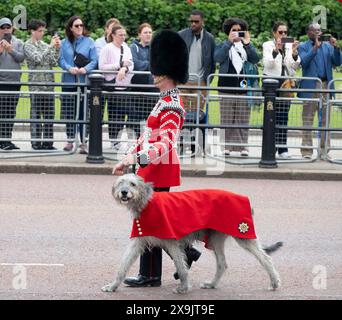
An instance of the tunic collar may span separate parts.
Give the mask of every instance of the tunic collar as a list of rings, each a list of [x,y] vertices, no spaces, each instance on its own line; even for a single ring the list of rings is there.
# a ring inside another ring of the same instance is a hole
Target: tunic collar
[[[161,92],[160,94],[160,98],[162,98],[173,95],[178,94],[179,94],[179,89],[177,88],[172,88],[174,89],[170,89],[166,91]]]

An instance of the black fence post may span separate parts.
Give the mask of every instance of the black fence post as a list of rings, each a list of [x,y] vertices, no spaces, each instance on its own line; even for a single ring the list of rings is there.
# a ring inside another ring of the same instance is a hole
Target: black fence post
[[[93,74],[89,76],[90,84],[90,94],[89,103],[90,113],[89,136],[89,149],[88,154],[86,162],[95,164],[104,163],[104,160],[102,146],[102,104],[102,88],[104,81],[104,76],[101,74]]]
[[[275,159],[276,148],[275,145],[275,126],[276,112],[275,108],[276,102],[276,91],[279,85],[279,81],[274,79],[266,79],[263,81],[264,95],[264,109],[263,128],[262,151],[262,155],[261,160],[259,163],[259,168],[277,168],[277,163]]]

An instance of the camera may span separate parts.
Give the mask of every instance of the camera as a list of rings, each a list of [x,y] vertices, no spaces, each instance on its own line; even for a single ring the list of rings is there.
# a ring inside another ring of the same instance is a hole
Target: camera
[[[245,31],[239,31],[238,34],[239,39],[240,38],[244,38],[245,36]]]
[[[11,42],[12,38],[12,34],[10,33],[6,33],[3,35],[3,39],[7,41],[9,44]]]
[[[294,43],[294,38],[292,37],[285,37],[281,38],[281,43],[283,44],[290,43]]]
[[[331,37],[331,35],[321,35],[318,40],[322,42],[325,41],[330,41]]]

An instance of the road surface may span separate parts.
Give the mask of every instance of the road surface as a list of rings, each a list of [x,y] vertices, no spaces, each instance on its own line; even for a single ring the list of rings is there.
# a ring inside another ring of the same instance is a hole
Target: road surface
[[[114,203],[111,197],[111,187],[115,178],[111,176],[40,175],[0,174],[0,299],[90,299],[151,300],[166,299],[195,300],[212,299],[216,300],[233,299],[342,299],[342,293],[342,190],[340,182],[256,180],[242,180],[211,178],[184,178],[182,186],[173,190],[208,188],[221,188],[249,196],[255,211],[255,225],[258,236],[265,245],[283,240],[285,246],[273,255],[274,263],[282,279],[282,288],[277,292],[268,291],[269,281],[265,272],[252,255],[242,250],[232,239],[226,246],[228,268],[217,289],[211,290],[200,289],[200,283],[211,278],[214,271],[214,256],[199,243],[195,246],[204,251],[199,261],[194,263],[189,276],[192,287],[187,295],[180,296],[172,293],[177,283],[173,278],[174,268],[171,260],[164,253],[162,286],[158,288],[129,288],[122,285],[116,293],[102,293],[100,288],[114,278],[122,254],[129,240],[131,222],[125,209]],[[136,275],[139,266],[136,261],[129,274]]]

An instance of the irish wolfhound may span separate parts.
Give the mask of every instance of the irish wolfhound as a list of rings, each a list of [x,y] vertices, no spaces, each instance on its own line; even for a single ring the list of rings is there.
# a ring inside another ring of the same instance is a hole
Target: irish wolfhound
[[[162,247],[172,258],[179,276],[180,282],[180,286],[173,291],[176,293],[186,293],[188,290],[188,279],[187,275],[188,271],[184,249],[195,241],[205,239],[208,247],[213,250],[216,257],[216,272],[212,281],[202,283],[201,288],[207,289],[216,287],[227,266],[224,251],[224,242],[230,235],[209,228],[195,231],[178,239],[174,238],[161,238],[153,236],[143,235],[144,230],[140,229],[140,223],[142,224],[143,218],[142,211],[152,202],[153,192],[152,185],[144,182],[141,178],[133,174],[127,174],[118,178],[112,189],[112,193],[115,200],[119,203],[128,207],[134,220],[133,225],[132,237],[124,255],[118,272],[115,280],[101,289],[106,292],[111,292],[115,291],[124,279],[130,267],[143,252],[147,247]],[[256,257],[269,275],[271,284],[271,289],[274,290],[280,286],[280,278],[273,265],[271,258],[266,252],[269,253],[276,250],[282,243],[279,243],[268,248],[263,248],[255,237],[251,239],[243,238],[243,234],[239,237],[233,236],[237,243]],[[252,220],[248,223],[240,223],[239,228],[241,232],[245,233],[249,227],[254,228]],[[211,200],[209,193],[205,197],[206,203],[198,204],[206,209]],[[177,192],[173,193],[168,193],[172,198],[173,194],[181,194],[187,192]],[[189,218],[197,212],[187,212]],[[221,204],[226,205],[225,200],[221,198]],[[159,227],[160,218],[154,225]],[[224,214],[228,213],[230,208],[226,208]],[[135,237],[133,234],[134,227],[137,233]],[[190,191],[198,194],[198,190]],[[249,206],[249,215],[251,216]],[[136,225],[136,221],[139,228]]]

